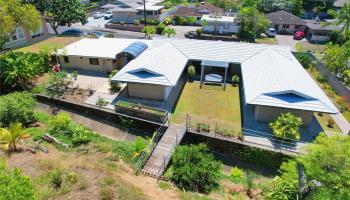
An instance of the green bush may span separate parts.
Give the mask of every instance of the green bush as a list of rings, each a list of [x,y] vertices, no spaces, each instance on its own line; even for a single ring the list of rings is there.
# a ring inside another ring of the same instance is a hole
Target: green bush
[[[243,178],[244,174],[243,170],[242,170],[237,167],[233,167],[230,171],[230,176],[233,180],[238,182]]]
[[[76,173],[74,172],[70,172],[67,176],[67,180],[72,184],[74,184],[78,182],[78,178]]]
[[[72,120],[69,114],[64,112],[62,112],[57,115],[57,116],[50,117],[48,121],[49,133],[52,135],[58,135],[62,134],[69,137],[72,136]]]
[[[33,87],[31,91],[31,93],[35,94],[39,94],[44,92],[45,90],[45,85],[38,85],[34,87]]]
[[[96,105],[100,107],[102,107],[108,105],[109,102],[103,98],[99,97],[96,102]]]
[[[8,169],[4,161],[0,157],[0,200],[34,200],[36,199],[33,188],[32,182],[29,177],[22,175],[22,173],[19,169],[15,168],[16,169]]]
[[[121,83],[119,82],[114,81],[110,81],[110,89],[113,91],[117,92],[121,90]]]
[[[318,74],[316,78],[317,81],[321,83],[327,83],[327,77],[324,76],[320,74]]]
[[[36,102],[33,97],[32,94],[25,92],[16,92],[1,96],[0,97],[0,127],[7,127],[11,124],[16,123],[14,122],[19,122],[26,126],[34,122],[35,120],[34,114],[34,110],[36,107]]]
[[[172,22],[172,20],[169,16],[165,18],[163,22],[165,25],[170,25]]]
[[[312,60],[309,55],[305,54],[296,54],[296,57],[297,59],[304,68],[308,68],[312,62]]]
[[[198,145],[178,146],[172,158],[172,166],[173,172],[171,176],[171,179],[179,188],[191,191],[202,192],[206,193],[211,191],[219,186],[219,181],[221,173],[222,164],[218,161],[215,160],[213,155],[209,153],[208,148],[203,144]]]
[[[197,35],[201,36],[199,35],[201,35],[203,30],[201,29],[203,28],[198,28],[197,30],[196,28]]]
[[[65,72],[54,72],[50,77],[48,81],[48,85],[47,85],[45,93],[51,98],[58,98],[63,96],[65,92],[65,78],[67,77],[67,73]]]
[[[140,25],[140,21],[136,19],[133,21],[133,22],[135,26],[136,26]]]
[[[201,123],[197,122],[196,125],[197,132],[210,132],[210,125],[209,124]]]
[[[234,84],[238,84],[240,81],[240,77],[237,75],[233,75],[231,79],[232,83]]]
[[[302,124],[302,119],[299,117],[295,116],[289,112],[285,113],[281,113],[281,114],[274,122],[270,122],[268,126],[272,129],[274,136],[278,137],[282,139],[294,139],[299,140],[300,138],[300,127]]]
[[[174,19],[175,24],[180,25],[187,25],[188,23],[188,21],[186,17],[178,16],[174,16],[173,21]]]
[[[62,182],[62,172],[60,170],[56,169],[52,171],[51,171],[49,175],[50,179],[50,182],[53,187],[58,190],[59,189],[61,188]]]
[[[156,28],[157,32],[157,34],[162,34],[164,30],[167,26],[163,23],[159,23]]]
[[[80,125],[75,125],[73,128],[72,132],[73,132],[71,139],[73,145],[77,146],[83,144],[89,143],[91,141],[91,137],[93,134],[93,132],[86,128]]]

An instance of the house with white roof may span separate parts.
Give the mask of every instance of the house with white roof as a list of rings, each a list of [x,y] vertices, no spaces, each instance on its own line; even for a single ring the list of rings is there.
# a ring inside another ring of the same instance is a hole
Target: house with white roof
[[[107,38],[99,39],[85,39],[67,46],[65,55],[61,55],[60,59],[65,56],[70,60],[73,56],[77,61],[73,64],[77,67],[86,63],[78,60],[94,58],[94,59],[110,61],[114,67],[113,63],[119,63],[120,70],[111,80],[127,84],[123,91],[127,98],[136,99],[140,102],[150,101],[157,102],[161,105],[165,105],[171,101],[171,97],[180,95],[179,86],[184,83],[182,78],[189,64],[198,63],[201,70],[196,70],[202,79],[206,74],[214,73],[223,75],[224,85],[230,79],[232,74],[237,74],[241,76],[243,90],[241,100],[243,105],[253,107],[255,119],[261,122],[269,122],[276,119],[280,113],[289,112],[302,118],[304,126],[309,126],[315,112],[328,113],[338,113],[337,109],[292,54],[290,48],[286,46],[232,42],[195,40],[171,38],[156,38],[152,40],[138,40]],[[92,69],[110,71],[108,67],[91,65],[87,63],[84,69]],[[72,66],[63,62],[61,66],[66,67]]]

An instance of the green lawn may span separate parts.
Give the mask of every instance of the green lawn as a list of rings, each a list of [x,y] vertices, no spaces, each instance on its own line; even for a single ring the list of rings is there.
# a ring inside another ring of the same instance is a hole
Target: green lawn
[[[45,46],[59,46],[57,47],[62,48],[68,45],[77,41],[81,40],[83,38],[77,37],[51,37],[47,39],[37,43],[15,50],[17,51],[28,52],[37,53]]]
[[[273,37],[272,38],[266,37],[259,37],[261,38],[257,38],[255,41],[256,43],[263,44],[269,44],[276,45],[278,44],[276,39]]]
[[[194,126],[196,122],[210,124],[210,128],[214,128],[216,123],[222,127],[229,128],[233,128],[234,130],[241,131],[241,114],[240,105],[239,88],[227,85],[225,92],[221,86],[204,85],[202,89],[199,88],[199,82],[195,82],[193,83],[186,83],[186,84],[179,100],[175,110],[172,116],[172,122],[180,124],[184,123],[187,114],[191,115],[191,125]]]
[[[300,42],[295,45],[296,50],[299,52],[305,52],[309,51],[319,54],[323,53],[326,47],[326,45],[318,44],[312,44],[307,41],[302,41],[304,42]]]

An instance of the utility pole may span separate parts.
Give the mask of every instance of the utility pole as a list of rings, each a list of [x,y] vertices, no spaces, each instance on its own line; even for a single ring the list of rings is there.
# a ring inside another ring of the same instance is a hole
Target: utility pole
[[[144,22],[145,26],[147,26],[147,22],[146,13],[146,0],[143,0],[143,4],[144,8],[143,10],[144,18]]]

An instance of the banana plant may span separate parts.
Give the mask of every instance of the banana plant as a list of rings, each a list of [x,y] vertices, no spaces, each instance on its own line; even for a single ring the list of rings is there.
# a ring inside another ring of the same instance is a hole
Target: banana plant
[[[17,146],[16,144],[21,140],[30,137],[28,129],[23,127],[22,124],[17,122],[18,123],[15,123],[8,128],[0,128],[0,144],[3,150],[8,151],[12,149],[15,151],[17,151]]]

